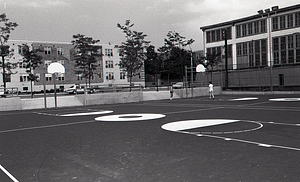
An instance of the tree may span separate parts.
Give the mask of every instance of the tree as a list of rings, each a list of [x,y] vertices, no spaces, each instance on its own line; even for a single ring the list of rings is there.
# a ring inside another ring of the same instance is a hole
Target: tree
[[[94,40],[90,37],[86,37],[85,35],[77,34],[78,35],[73,35],[73,39],[76,39],[71,42],[74,46],[76,54],[75,53],[74,59],[76,63],[75,62],[75,67],[79,68],[77,69],[79,70],[75,70],[75,74],[80,74],[84,77],[86,82],[86,87],[87,85],[87,79],[90,88],[90,81],[94,74],[94,72],[98,66],[97,62],[97,58],[101,57],[102,55],[101,51],[99,51],[100,47],[93,45],[99,42],[101,41],[99,40]]]
[[[132,78],[135,74],[136,72],[140,71],[143,66],[144,66],[144,62],[146,59],[146,55],[145,51],[150,41],[146,41],[144,40],[147,35],[142,32],[134,31],[130,29],[135,25],[130,23],[130,20],[126,20],[124,25],[117,24],[117,27],[122,30],[125,35],[126,41],[121,43],[119,47],[119,53],[121,61],[118,65],[126,72],[127,72],[127,76],[129,79],[130,85],[132,85]]]
[[[155,47],[152,45],[150,45],[146,50],[146,57],[147,57],[145,61],[145,73],[149,74],[154,75],[156,86],[158,92],[158,79],[157,75],[161,73],[162,69],[162,61],[155,50]]]
[[[33,98],[33,92],[32,83],[39,80],[37,79],[40,78],[36,75],[35,75],[33,71],[42,63],[42,57],[36,54],[42,50],[36,49],[30,49],[30,47],[26,44],[22,44],[22,46],[19,46],[20,51],[22,56],[23,56],[23,63],[25,63],[26,67],[26,72],[29,74],[28,79],[30,80],[31,84],[31,98]]]
[[[210,71],[211,75],[210,80],[212,83],[212,76],[213,68],[222,62],[221,56],[221,52],[213,52],[211,53],[206,53],[206,57],[205,57],[201,59],[197,60],[199,64],[201,64],[205,67],[207,71]]]
[[[14,22],[10,22],[9,19],[6,18],[6,14],[4,13],[2,14],[0,14],[0,53],[1,59],[0,64],[2,68],[2,74],[4,90],[6,90],[6,74],[11,74],[12,73],[11,70],[14,66],[9,62],[5,63],[5,57],[9,56],[14,51],[9,49],[10,47],[7,45],[6,44],[10,36],[11,31],[13,31],[18,25],[18,24]],[[6,72],[7,70],[7,73]]]
[[[191,54],[183,48],[187,47],[185,46],[189,46],[195,41],[192,39],[186,40],[186,37],[185,37],[174,31],[169,31],[167,35],[167,38],[164,39],[164,45],[157,50],[162,53],[161,54],[162,58],[163,56],[164,68],[164,72],[168,74],[168,81],[170,77],[183,79],[184,73],[185,66],[190,66]]]

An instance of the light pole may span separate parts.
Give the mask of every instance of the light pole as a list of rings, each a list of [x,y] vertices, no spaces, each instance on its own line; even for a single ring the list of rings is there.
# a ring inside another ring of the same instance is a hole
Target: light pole
[[[273,81],[272,77],[273,73],[273,69],[272,66],[273,68],[272,53],[272,42],[271,37],[272,39],[271,32],[271,14],[277,13],[275,12],[278,10],[278,6],[273,6],[271,11],[270,8],[263,10],[265,11],[261,10],[257,11],[262,17],[265,15],[267,16],[268,24],[268,31],[269,47],[269,56],[270,64],[269,62],[270,70],[270,91],[273,92]]]

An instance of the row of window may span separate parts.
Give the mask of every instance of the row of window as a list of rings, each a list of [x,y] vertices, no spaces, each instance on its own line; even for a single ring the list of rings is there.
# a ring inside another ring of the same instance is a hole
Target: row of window
[[[259,40],[250,41],[248,42],[238,43],[236,48],[237,58],[238,68],[251,67],[255,67],[266,66],[268,65],[267,52],[267,39],[261,39]]]
[[[300,34],[290,34],[292,35],[287,35],[273,38],[273,55],[274,65],[285,64],[289,64],[300,63]]]
[[[252,21],[254,22],[249,22],[241,24],[235,26],[236,28],[236,38],[250,36],[267,32],[267,19],[261,19],[263,20]],[[300,27],[300,12],[294,12],[296,13],[292,13],[284,15],[272,17],[272,31],[276,31],[285,29],[289,28]],[[220,41],[224,40],[222,33],[225,29],[216,29],[218,30],[207,31],[206,34],[206,41],[207,43]],[[229,27],[228,26],[227,30],[230,35],[228,33],[228,39],[231,39],[231,28]]]
[[[217,47],[207,48],[207,54],[217,53],[221,53],[222,56],[226,55],[225,54],[224,50],[225,52],[225,50],[223,46],[219,46]],[[228,58],[232,58],[232,45],[227,45],[227,56]]]
[[[284,29],[289,28],[300,27],[300,12],[294,12],[296,13],[291,13],[286,15],[276,16],[277,17],[272,17],[272,30],[275,31]]]
[[[236,25],[236,36],[237,38],[242,37],[249,36],[262,33],[266,33],[267,31],[266,24],[267,26],[266,19],[262,19],[264,20],[260,20],[246,23],[238,25]]]
[[[49,55],[52,54],[52,47],[44,47],[44,53],[45,55]],[[57,55],[63,55],[64,53],[63,48],[62,47],[58,47],[57,49],[56,47],[56,51]]]
[[[225,33],[226,31],[227,40],[232,39],[232,36],[231,27],[226,27],[228,28],[225,28],[209,31],[206,32],[206,41],[207,43],[221,41],[225,40]]]
[[[44,54],[47,55],[53,54],[52,53],[52,47],[44,47]],[[111,57],[113,56],[113,49],[105,49],[105,54],[103,55]],[[57,47],[59,48],[56,48],[57,55],[63,55],[64,53],[64,51],[62,47]],[[99,48],[98,53],[101,53],[101,49],[100,50]],[[19,54],[21,53],[19,49]],[[78,53],[78,50],[77,51]]]

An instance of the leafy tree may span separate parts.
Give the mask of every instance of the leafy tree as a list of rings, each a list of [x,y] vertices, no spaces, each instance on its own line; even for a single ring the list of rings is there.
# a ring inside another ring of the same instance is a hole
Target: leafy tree
[[[94,40],[90,37],[85,37],[87,36],[80,34],[76,34],[78,35],[73,35],[73,39],[76,39],[71,42],[74,46],[76,54],[75,55],[74,59],[76,63],[75,62],[75,67],[79,68],[77,69],[79,70],[75,70],[75,74],[81,74],[85,78],[86,84],[87,86],[87,79],[90,88],[90,81],[94,74],[94,72],[98,66],[97,62],[97,58],[101,57],[102,55],[103,54],[98,51],[99,47],[95,46],[96,43],[100,42],[100,40]]]
[[[203,65],[206,69],[208,71],[211,73],[210,80],[212,83],[212,76],[213,68],[222,62],[221,56],[221,52],[214,52],[210,53],[206,53],[206,57],[202,58],[196,61],[198,62],[198,63]]]
[[[145,73],[149,74],[154,75],[157,88],[157,92],[158,90],[158,80],[157,75],[161,73],[162,69],[162,62],[161,57],[159,57],[157,52],[155,51],[155,47],[152,45],[151,45],[145,50],[147,51],[146,55],[147,59],[145,61]]]
[[[34,81],[38,81],[39,76],[35,75],[33,71],[42,63],[42,57],[36,54],[42,50],[36,49],[30,49],[30,47],[26,44],[22,44],[22,46],[19,46],[20,50],[21,50],[21,54],[23,57],[23,63],[25,63],[26,67],[26,72],[29,74],[28,79],[30,80],[31,84],[31,98],[33,98],[33,93],[32,84]]]
[[[9,62],[5,63],[5,57],[9,56],[12,54],[13,50],[8,49],[10,48],[9,45],[6,45],[8,40],[10,36],[11,31],[13,31],[18,25],[18,24],[14,22],[10,22],[9,19],[6,18],[6,14],[4,13],[2,14],[0,14],[0,57],[1,55],[0,67],[2,67],[2,74],[4,90],[6,89],[6,74],[12,74],[11,70],[14,66]]]
[[[132,83],[132,78],[135,74],[136,72],[140,71],[143,66],[144,66],[144,62],[146,59],[146,55],[145,51],[150,41],[146,41],[144,40],[147,35],[142,32],[135,31],[130,29],[135,25],[130,23],[130,20],[126,20],[124,25],[117,24],[117,27],[122,30],[125,35],[126,41],[121,43],[119,47],[119,53],[121,61],[120,60],[119,66],[126,72],[130,82],[130,86]]]
[[[185,37],[174,31],[169,31],[167,35],[167,38],[164,39],[164,45],[157,50],[162,53],[161,54],[162,58],[163,56],[164,62],[164,68],[163,72],[167,73],[168,75],[168,79],[171,77],[183,79],[185,66],[190,66],[190,58],[191,54],[183,48],[187,47],[185,46],[189,46],[195,41],[192,39],[186,40],[186,37]]]

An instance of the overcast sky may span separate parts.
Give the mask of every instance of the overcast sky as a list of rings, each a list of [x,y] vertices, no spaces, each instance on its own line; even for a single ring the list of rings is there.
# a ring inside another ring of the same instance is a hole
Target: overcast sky
[[[200,27],[256,14],[258,9],[266,9],[276,5],[280,8],[300,4],[299,0],[0,0],[0,13],[5,13],[11,22],[16,22],[20,25],[11,34],[11,40],[24,40],[41,41],[64,42],[71,42],[73,34],[83,34],[94,39],[100,39],[100,43],[106,43],[119,44],[125,40],[124,36],[121,30],[116,27],[117,23],[124,24],[125,20],[130,19],[134,25],[133,30],[141,31],[148,35],[147,39],[157,48],[163,45],[168,31],[175,31],[189,39],[194,38],[195,42],[192,46],[193,50],[198,50],[202,49],[202,33]]]

